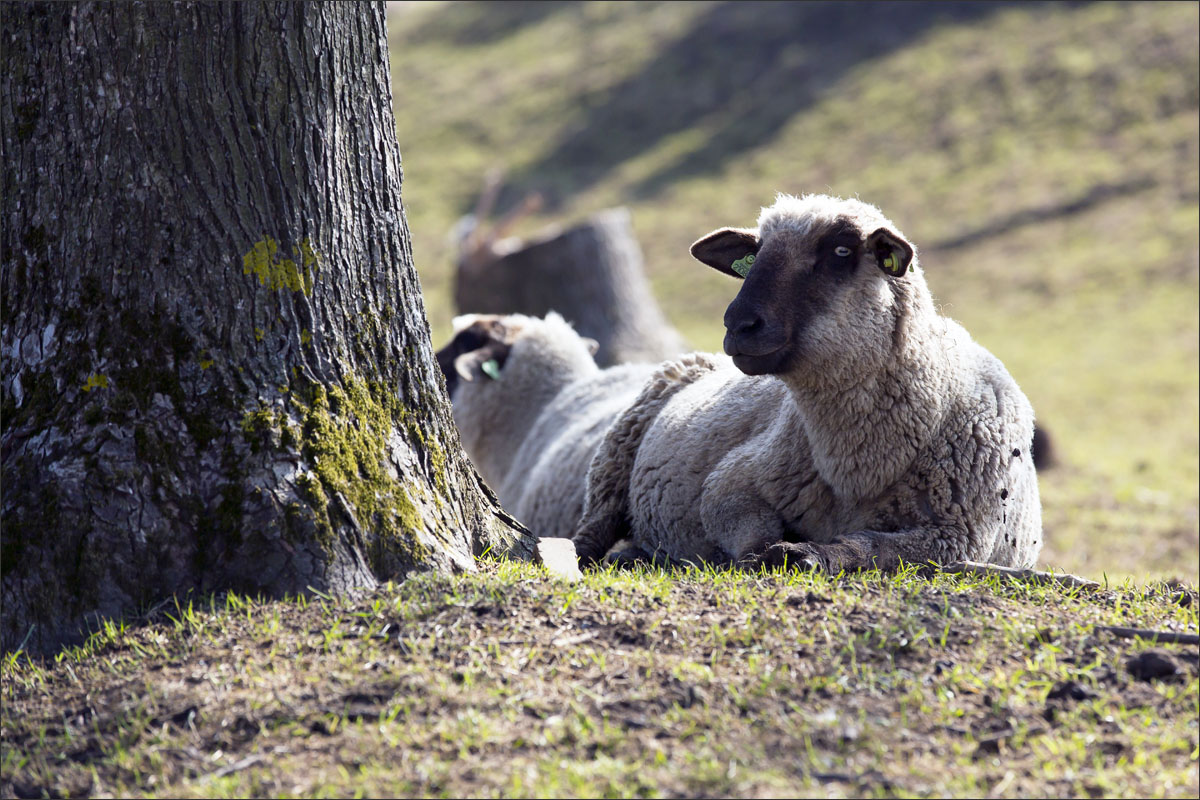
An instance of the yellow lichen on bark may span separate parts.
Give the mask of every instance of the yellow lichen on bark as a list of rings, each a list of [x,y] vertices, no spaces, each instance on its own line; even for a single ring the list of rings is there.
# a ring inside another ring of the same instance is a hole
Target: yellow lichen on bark
[[[280,257],[278,241],[268,236],[254,244],[243,257],[243,274],[253,274],[258,278],[260,285],[274,290],[287,289],[294,292],[303,291],[306,296],[312,296],[315,272],[320,259],[307,237],[292,249],[294,258]]]
[[[99,374],[91,374],[82,388],[83,392],[89,392],[95,388],[107,388],[109,385],[109,380],[107,376]]]

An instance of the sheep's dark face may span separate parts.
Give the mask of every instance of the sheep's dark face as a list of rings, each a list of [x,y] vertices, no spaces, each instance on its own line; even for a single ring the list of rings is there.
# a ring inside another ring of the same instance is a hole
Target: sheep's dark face
[[[842,344],[867,333],[861,330],[849,338],[844,327],[862,328],[864,317],[877,312],[870,298],[885,280],[903,275],[914,253],[904,241],[883,227],[866,235],[854,219],[839,219],[815,220],[774,231],[763,242],[745,230],[727,229],[717,231],[693,245],[692,252],[699,260],[729,274],[745,278],[742,287],[725,312],[724,350],[742,372],[752,375],[783,373],[833,357],[843,349]]]
[[[445,378],[448,395],[456,404],[465,391],[464,384],[474,384],[473,393],[488,392],[493,381],[501,381],[506,374],[506,367],[523,357],[528,358],[531,346],[536,353],[532,359],[549,369],[578,370],[584,362],[592,369],[596,368],[593,358],[599,346],[596,340],[578,335],[560,315],[550,311],[543,320],[523,315],[468,314],[454,319],[455,334],[452,340],[436,353],[437,362]]]
[[[514,332],[496,315],[476,315],[468,325],[458,331],[450,343],[436,353],[436,358],[446,381],[447,391],[452,400],[460,379],[470,382],[480,375],[495,378],[489,369],[489,362],[495,362],[491,369],[498,370],[503,367],[511,348],[511,342]]]

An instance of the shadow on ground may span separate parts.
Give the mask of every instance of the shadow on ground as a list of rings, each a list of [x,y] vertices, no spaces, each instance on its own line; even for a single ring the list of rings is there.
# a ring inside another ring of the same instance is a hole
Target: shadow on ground
[[[832,84],[855,65],[904,47],[926,30],[941,24],[978,21],[1013,3],[934,2],[793,3],[722,2],[698,18],[695,25],[634,76],[580,103],[588,108],[581,123],[566,134],[542,159],[509,179],[513,198],[533,187],[544,191],[551,206],[591,186],[621,163],[655,147],[662,139],[702,123],[713,131],[703,145],[668,162],[631,188],[635,197],[648,197],[676,180],[716,170],[723,161],[757,147],[777,135],[792,116],[806,109]]]
[[[558,12],[571,7],[572,3],[547,0],[519,2],[489,2],[471,2],[455,3],[453,11],[434,14],[412,34],[414,39],[439,41],[460,45],[485,45],[502,39],[524,26],[537,23]]]

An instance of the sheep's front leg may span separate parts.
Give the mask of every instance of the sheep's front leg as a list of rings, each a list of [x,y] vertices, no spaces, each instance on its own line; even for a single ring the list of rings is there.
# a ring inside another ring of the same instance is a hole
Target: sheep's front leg
[[[954,546],[961,538],[953,533],[937,528],[918,528],[895,532],[863,531],[840,536],[829,542],[780,542],[773,544],[743,560],[745,565],[788,566],[804,569],[818,569],[831,573],[864,569],[896,570],[902,563],[946,563],[968,557],[963,548]]]
[[[780,542],[742,560],[741,565],[751,567],[764,566],[803,569],[818,569],[835,574],[839,572],[873,568],[892,570],[897,568],[902,560],[907,563],[919,563],[918,559],[899,551],[899,545],[895,540],[898,534],[864,532],[825,544]],[[1089,579],[1063,572],[1041,571],[1028,568],[1017,568],[967,560],[930,558],[925,562],[936,561],[942,572],[959,574],[994,575],[1007,580],[1027,581],[1038,584],[1053,584],[1071,588],[1096,589],[1101,585]]]
[[[753,569],[761,566],[772,567],[782,567],[807,570],[826,569],[823,558],[814,544],[805,542],[796,543],[781,541],[773,544],[764,549],[750,553],[739,559],[739,564],[744,567]]]
[[[660,407],[651,403],[648,407],[635,405],[614,422],[594,455],[588,470],[583,514],[572,538],[581,564],[588,565],[598,562],[613,545],[629,533],[629,503],[630,479],[639,446],[646,430]]]
[[[723,553],[734,562],[738,562],[753,554],[762,552],[783,539],[783,524],[778,512],[750,490],[732,491],[728,485],[714,490],[707,487],[701,501],[701,520],[708,539],[716,544]]]
[[[646,433],[663,407],[679,391],[715,369],[716,363],[705,354],[692,354],[673,361],[664,363],[652,377],[632,405],[617,418],[606,433],[589,466],[583,515],[572,538],[581,564],[588,565],[599,561],[612,545],[630,532],[629,504],[630,482],[638,451]]]
[[[624,495],[614,498],[610,495],[604,496],[589,494],[583,518],[572,537],[581,565],[591,565],[602,559],[608,549],[628,533],[629,527],[627,516],[621,502],[625,499]]]
[[[652,556],[636,545],[631,545],[622,549],[609,552],[604,558],[605,564],[611,564],[620,569],[631,569],[641,565],[653,563]]]

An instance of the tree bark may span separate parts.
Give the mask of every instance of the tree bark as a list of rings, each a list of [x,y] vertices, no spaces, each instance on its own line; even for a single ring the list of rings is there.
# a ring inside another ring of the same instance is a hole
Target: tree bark
[[[4,191],[2,261],[2,548],[3,648],[45,652],[77,640],[98,618],[119,616],[188,589],[270,594],[352,591],[418,568],[469,571],[484,548],[530,556],[533,544],[500,510],[461,452],[430,341],[401,200],[401,162],[395,138],[383,3],[58,4],[5,4],[2,10]]]
[[[497,252],[492,256],[461,259],[456,273],[455,303],[460,313],[521,313],[540,316],[555,310],[573,323],[577,331],[599,342],[596,359],[602,366],[631,361],[657,362],[681,353],[685,347],[682,337],[667,321],[654,297],[644,272],[643,256],[632,231],[628,209],[619,208],[597,213],[580,224],[562,232],[555,231],[515,249]]]

